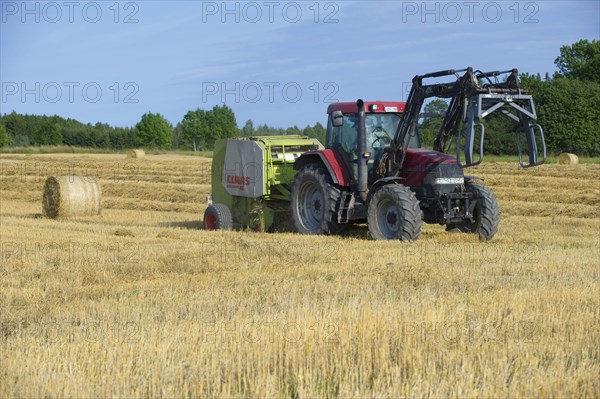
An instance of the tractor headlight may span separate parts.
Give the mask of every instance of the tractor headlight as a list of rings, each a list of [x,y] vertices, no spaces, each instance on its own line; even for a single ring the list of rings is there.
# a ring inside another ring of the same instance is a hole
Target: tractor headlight
[[[460,184],[464,184],[464,178],[462,177],[439,177],[434,180],[434,184],[438,185],[446,185],[450,184],[455,185]]]

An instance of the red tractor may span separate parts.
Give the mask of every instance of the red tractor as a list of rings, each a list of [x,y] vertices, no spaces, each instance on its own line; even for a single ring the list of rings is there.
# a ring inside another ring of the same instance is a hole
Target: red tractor
[[[338,234],[351,223],[367,223],[372,239],[416,240],[421,233],[422,221],[446,225],[447,229],[477,234],[483,240],[490,240],[496,235],[500,218],[498,203],[492,191],[475,177],[464,175],[463,168],[479,164],[483,160],[484,126],[480,121],[497,109],[520,124],[516,134],[521,167],[541,165],[547,157],[542,128],[534,122],[537,118],[532,98],[520,88],[517,70],[486,72],[466,70],[447,70],[414,77],[412,89],[406,102],[362,101],[331,104],[328,109],[326,149],[305,152],[293,164],[298,171],[291,188],[291,214],[296,231],[307,234]],[[451,99],[433,150],[421,149],[417,124],[424,101],[432,97]],[[449,83],[423,84],[423,79],[445,77],[453,74],[457,79]],[[523,163],[522,147],[527,147],[528,163]],[[456,148],[456,156],[447,155],[452,145]],[[474,151],[478,152],[478,159],[474,160]]]

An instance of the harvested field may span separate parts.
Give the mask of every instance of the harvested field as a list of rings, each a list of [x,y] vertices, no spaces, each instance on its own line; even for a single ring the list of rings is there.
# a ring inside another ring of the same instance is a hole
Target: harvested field
[[[201,222],[210,188],[210,158],[173,155],[147,155],[142,162],[116,155],[8,155],[0,157],[1,286],[0,293],[1,350],[0,397],[215,397],[525,397],[600,397],[600,164],[547,165],[522,171],[510,163],[487,163],[466,173],[481,176],[497,195],[502,214],[499,232],[492,242],[480,243],[476,236],[445,232],[443,226],[425,225],[419,242],[408,243],[367,241],[367,226],[356,226],[345,237],[323,237],[245,232],[205,232]],[[45,178],[63,175],[93,176],[102,187],[102,214],[63,220],[43,219],[41,203]]]

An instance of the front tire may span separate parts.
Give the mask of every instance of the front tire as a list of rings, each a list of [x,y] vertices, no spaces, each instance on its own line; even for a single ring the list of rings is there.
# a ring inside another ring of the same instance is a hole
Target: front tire
[[[325,169],[314,165],[307,165],[298,173],[291,188],[291,214],[294,227],[299,233],[306,234],[339,234],[346,226],[337,222],[337,213],[342,190],[334,184],[331,178]]]
[[[467,221],[460,224],[448,225],[446,230],[450,231],[457,230],[466,233],[478,234],[481,241],[489,241],[494,237],[498,230],[500,219],[500,212],[497,200],[491,189],[484,185],[477,183],[466,183],[466,189],[474,194],[474,199],[477,201],[473,210],[473,222]]]
[[[406,186],[395,184],[388,184],[377,190],[369,203],[368,214],[368,226],[371,237],[377,240],[388,240],[392,239],[407,240],[416,240],[419,236],[421,232],[422,222],[422,212],[415,194]]]

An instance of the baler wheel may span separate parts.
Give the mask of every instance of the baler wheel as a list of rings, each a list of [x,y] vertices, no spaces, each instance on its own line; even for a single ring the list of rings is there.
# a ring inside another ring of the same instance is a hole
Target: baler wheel
[[[210,204],[204,214],[204,226],[205,230],[228,230],[232,228],[233,222],[231,212],[227,206],[222,204]]]

